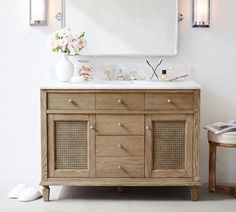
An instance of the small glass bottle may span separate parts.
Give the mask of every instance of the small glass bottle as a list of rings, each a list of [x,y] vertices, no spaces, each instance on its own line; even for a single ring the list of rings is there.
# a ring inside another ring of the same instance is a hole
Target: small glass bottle
[[[104,71],[103,80],[106,81],[110,81],[109,71]]]
[[[167,72],[167,70],[162,70],[162,75],[161,73],[160,81],[169,81],[169,76]]]
[[[122,72],[122,69],[120,69],[118,75],[117,76],[117,80],[120,81],[124,81],[125,77],[124,79],[124,76]]]
[[[131,72],[130,80],[133,81],[134,81],[138,80],[137,76],[137,72],[136,71],[132,71],[134,72]]]

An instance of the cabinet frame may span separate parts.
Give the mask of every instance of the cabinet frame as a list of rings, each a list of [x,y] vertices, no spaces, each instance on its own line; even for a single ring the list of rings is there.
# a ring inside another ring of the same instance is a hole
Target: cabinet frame
[[[192,177],[192,156],[193,138],[192,133],[193,135],[193,115],[189,114],[167,114],[165,115],[146,115],[146,120],[145,118],[147,128],[146,132],[145,155],[145,176],[148,177],[158,178],[161,177],[171,177],[175,178],[184,177]],[[154,121],[184,121],[185,123],[185,162],[184,169],[178,169],[158,170],[154,170],[153,167],[153,126],[152,126]]]
[[[94,129],[89,128],[95,124],[95,119],[94,115],[71,115],[59,114],[61,115],[55,114],[49,114],[48,117],[48,166],[49,168],[48,173],[50,178],[62,178],[73,177],[71,178],[95,177],[95,133]],[[55,122],[58,121],[87,121],[88,123],[87,127],[88,141],[88,169],[84,170],[70,169],[61,169],[57,170],[55,167],[55,161],[56,163],[55,155],[56,151],[55,144],[56,140],[55,139]]]

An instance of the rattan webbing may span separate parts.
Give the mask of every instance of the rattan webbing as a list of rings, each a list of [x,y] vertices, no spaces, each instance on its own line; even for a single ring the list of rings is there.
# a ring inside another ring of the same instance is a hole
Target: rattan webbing
[[[185,163],[185,122],[183,121],[154,121],[153,124],[153,169],[156,170],[181,169],[184,169]]]
[[[87,136],[88,126],[88,122],[86,121],[56,121],[55,131],[56,141],[56,169],[88,169],[88,140]]]

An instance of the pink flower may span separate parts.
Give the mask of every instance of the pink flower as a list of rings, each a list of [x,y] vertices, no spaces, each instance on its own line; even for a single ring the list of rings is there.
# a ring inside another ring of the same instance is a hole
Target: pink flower
[[[76,43],[76,44],[79,49],[84,49],[82,48],[86,47],[87,43],[85,39],[83,37],[79,39]]]
[[[66,47],[68,43],[67,39],[63,38],[64,39],[59,40],[59,44],[62,49],[62,51],[65,51],[66,49]]]
[[[68,45],[69,55],[75,56],[73,55],[79,54],[79,49],[76,44],[76,42],[70,42]]]
[[[74,40],[78,40],[80,36],[78,36],[80,35],[76,33],[72,33],[73,38]]]
[[[54,33],[50,35],[50,39],[47,40],[49,40],[48,45],[49,46],[51,47],[53,52],[61,52],[66,53],[69,55],[79,55],[80,52],[86,45],[87,44],[85,39],[84,38],[84,32],[79,34],[73,32],[69,29],[64,28],[64,29],[61,30]]]
[[[68,42],[72,42],[74,39],[72,34],[68,34],[64,37]]]

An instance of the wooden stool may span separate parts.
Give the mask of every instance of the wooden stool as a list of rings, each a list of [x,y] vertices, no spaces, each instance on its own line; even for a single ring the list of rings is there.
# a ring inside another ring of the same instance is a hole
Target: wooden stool
[[[236,132],[229,132],[218,135],[215,134],[209,131],[208,132],[209,152],[209,187],[208,187],[210,192],[220,191],[229,193],[235,196],[236,198],[236,188],[228,186],[216,185],[216,153],[217,147],[236,148]]]

